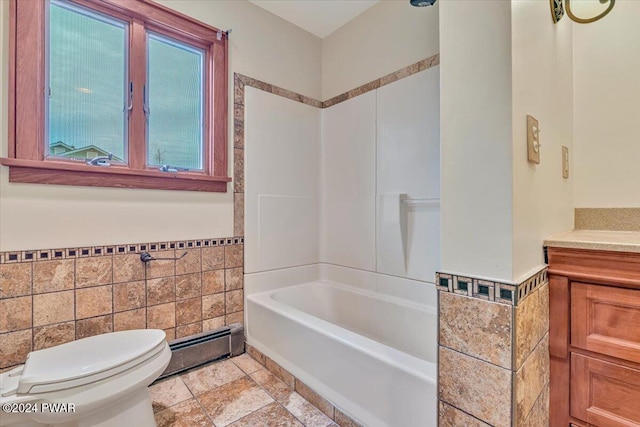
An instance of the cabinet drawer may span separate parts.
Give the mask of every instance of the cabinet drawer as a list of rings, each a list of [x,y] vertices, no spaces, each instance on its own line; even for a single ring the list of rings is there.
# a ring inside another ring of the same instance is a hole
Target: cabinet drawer
[[[571,343],[576,347],[634,362],[640,363],[640,290],[635,290],[573,282],[571,286]]]
[[[640,371],[578,354],[572,352],[571,359],[571,416],[586,421],[590,425],[600,427],[640,427]]]

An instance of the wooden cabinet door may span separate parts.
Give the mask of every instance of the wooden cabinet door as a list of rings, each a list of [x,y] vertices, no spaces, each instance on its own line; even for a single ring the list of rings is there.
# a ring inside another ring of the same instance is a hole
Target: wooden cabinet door
[[[576,347],[634,362],[640,363],[640,290],[627,289],[574,282],[571,285],[571,343]]]
[[[572,352],[571,359],[571,417],[586,421],[589,425],[599,427],[640,427],[640,371],[578,354]]]

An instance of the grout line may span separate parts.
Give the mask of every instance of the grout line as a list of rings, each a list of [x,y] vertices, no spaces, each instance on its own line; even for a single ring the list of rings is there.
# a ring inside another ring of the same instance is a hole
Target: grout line
[[[213,427],[216,427],[216,424],[214,422],[212,417],[205,408],[200,401],[191,391],[188,387],[187,388],[192,395],[192,397],[204,413],[207,418],[210,422]]]
[[[440,400],[438,401],[441,402],[448,406],[449,406],[463,413],[471,418],[472,418],[484,424],[489,425],[488,423],[477,417],[453,405],[443,400],[438,399]]]
[[[536,398],[529,411],[523,419],[525,423],[532,414],[536,406],[539,402],[542,397],[545,393],[545,388],[549,387],[550,383],[550,381],[546,381],[541,391]],[[515,427],[517,421],[514,416],[513,426],[514,425]]]
[[[518,330],[517,325],[517,306],[512,306],[510,311],[511,319],[511,331],[510,336],[511,344],[510,342],[511,350],[511,395],[510,408],[511,426],[516,427],[517,403],[516,381],[517,379],[517,343]]]
[[[510,369],[485,360],[478,358],[480,357],[470,355],[443,345],[439,343],[439,347],[444,348],[451,351],[462,355],[476,360],[487,364],[498,368],[502,369],[511,373],[516,373]]]

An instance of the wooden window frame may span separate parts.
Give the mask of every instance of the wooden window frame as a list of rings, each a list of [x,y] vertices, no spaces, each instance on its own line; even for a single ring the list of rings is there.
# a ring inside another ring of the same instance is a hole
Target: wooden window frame
[[[68,185],[218,192],[226,192],[230,179],[227,174],[228,74],[228,39],[226,33],[149,0],[67,0],[70,2],[129,22],[129,80],[134,83],[134,88],[142,88],[146,81],[146,65],[135,52],[146,51],[146,34],[147,30],[196,46],[206,51],[203,100],[205,129],[203,144],[203,171],[162,172],[157,168],[147,166],[145,117],[143,107],[142,90],[133,90],[133,108],[129,116],[128,165],[92,166],[80,161],[45,157],[45,53],[45,16],[46,0],[10,0],[9,129],[8,158],[0,158],[0,164],[9,166],[9,182]]]

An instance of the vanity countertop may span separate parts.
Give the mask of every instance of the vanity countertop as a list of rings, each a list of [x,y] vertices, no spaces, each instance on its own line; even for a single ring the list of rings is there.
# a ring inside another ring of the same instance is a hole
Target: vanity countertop
[[[548,238],[544,242],[544,246],[551,247],[599,250],[609,251],[632,252],[640,253],[640,231],[607,231],[585,230],[575,230],[554,235]]]

